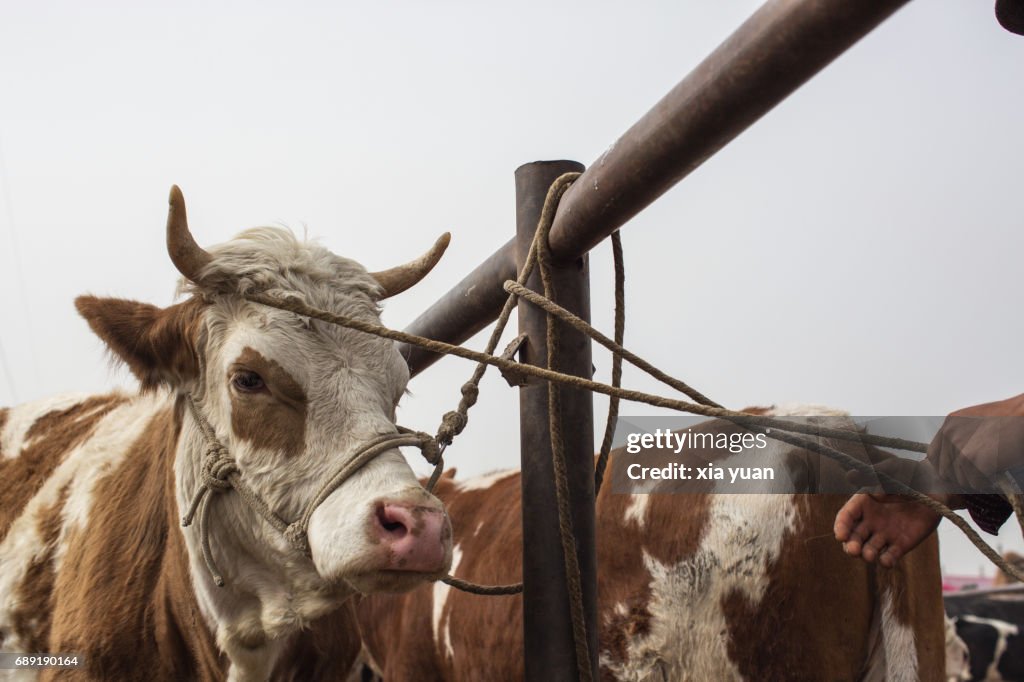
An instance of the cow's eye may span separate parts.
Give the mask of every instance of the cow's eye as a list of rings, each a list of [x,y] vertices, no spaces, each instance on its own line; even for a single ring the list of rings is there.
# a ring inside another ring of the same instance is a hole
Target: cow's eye
[[[260,375],[251,371],[241,371],[234,374],[232,381],[233,386],[239,391],[248,393],[259,392],[265,388],[264,381]]]

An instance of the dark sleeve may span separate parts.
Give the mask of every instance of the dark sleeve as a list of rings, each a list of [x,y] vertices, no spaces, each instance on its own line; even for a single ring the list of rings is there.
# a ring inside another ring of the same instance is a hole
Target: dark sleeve
[[[1009,517],[1013,512],[1011,505],[1003,496],[995,494],[968,494],[963,496],[966,508],[977,525],[986,532],[992,534],[997,534],[1000,527]]]

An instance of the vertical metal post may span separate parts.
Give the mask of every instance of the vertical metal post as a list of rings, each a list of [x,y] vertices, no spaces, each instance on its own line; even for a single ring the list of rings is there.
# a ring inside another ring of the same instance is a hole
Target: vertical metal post
[[[558,518],[549,429],[547,382],[532,380],[520,390],[520,423],[522,476],[525,679],[529,680],[579,680]],[[570,493],[591,660],[587,662],[597,680],[596,558],[594,534],[593,437],[593,401],[590,392],[562,387],[550,387],[562,392],[562,415]],[[561,173],[584,170],[584,166],[571,160],[527,163],[515,171],[517,214],[516,263],[521,266],[529,250],[548,187]],[[587,321],[590,317],[588,256],[554,270],[553,277],[557,302]],[[522,303],[518,306],[519,330],[529,336],[519,358],[524,363],[547,367],[546,314],[535,307]],[[561,352],[554,365],[561,371],[589,378],[593,371],[589,339],[559,321]],[[537,270],[526,285],[536,291],[544,291]]]

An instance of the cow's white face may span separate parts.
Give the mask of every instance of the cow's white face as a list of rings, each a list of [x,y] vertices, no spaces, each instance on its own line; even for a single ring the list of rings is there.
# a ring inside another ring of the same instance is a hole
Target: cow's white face
[[[393,342],[246,301],[242,295],[251,291],[299,299],[314,307],[366,321],[379,322],[378,299],[408,286],[431,267],[447,242],[439,242],[429,260],[372,275],[356,263],[275,227],[249,230],[232,241],[205,251],[194,245],[184,223],[184,206],[173,190],[167,241],[171,257],[186,276],[181,289],[192,296],[186,302],[164,309],[130,301],[81,297],[76,303],[92,327],[129,366],[147,389],[169,385],[178,395],[188,394],[236,461],[242,481],[285,522],[297,521],[327,483],[375,437],[395,433],[395,409],[410,376]],[[313,561],[293,548],[286,538],[245,504],[236,490],[214,496],[207,515],[213,556],[231,589],[254,594],[277,593],[270,620],[302,622],[349,592],[403,589],[447,572],[451,559],[451,529],[440,501],[422,489],[401,453],[394,448],[364,465],[316,506],[309,521],[307,539]],[[182,425],[175,462],[177,500],[183,513],[199,488],[206,446],[198,424],[179,399]],[[185,531],[194,570],[203,567],[196,526]],[[238,605],[225,602],[225,591],[212,591],[206,606],[222,615]],[[297,602],[301,592],[317,604],[303,609]],[[209,574],[192,577],[209,586]]]
[[[395,410],[409,380],[408,368],[391,341],[241,300],[235,295],[212,295],[203,316],[200,407],[236,460],[243,480],[283,519],[297,520],[323,487],[375,437],[395,432]],[[402,455],[395,449],[369,462],[317,506],[310,520],[308,539],[318,576],[331,583],[345,581],[361,591],[404,587],[424,577],[444,574],[450,561],[450,528],[439,501],[423,490]],[[302,245],[321,257],[313,277],[294,276],[279,292],[301,297],[309,304],[362,320],[379,322],[375,283],[358,264],[331,255],[319,247]],[[297,249],[297,243],[284,231],[263,229],[248,232],[224,247],[211,249],[215,262],[241,263],[246,250],[273,244],[272,253]],[[236,503],[231,512],[239,519],[252,518],[253,531],[237,530],[239,544],[257,540],[278,551],[284,563],[295,553],[282,535]],[[197,471],[197,460],[184,464],[183,471]],[[193,450],[184,454],[193,460],[203,452]]]

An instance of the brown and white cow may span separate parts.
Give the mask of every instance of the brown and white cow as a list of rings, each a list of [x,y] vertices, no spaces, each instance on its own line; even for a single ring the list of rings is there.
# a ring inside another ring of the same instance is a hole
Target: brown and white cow
[[[605,484],[597,500],[599,655],[602,680],[716,681],[733,680],[944,680],[944,622],[936,539],[932,538],[890,570],[847,557],[833,538],[833,521],[846,497],[836,494],[616,494]],[[376,595],[362,599],[357,607],[368,667],[389,682],[412,680],[522,680],[521,597],[484,597],[458,592],[438,582],[399,596]],[[454,528],[453,575],[482,583],[510,583],[521,577],[520,474],[512,471],[462,481],[443,477],[436,491],[447,507]],[[831,463],[818,464],[804,452],[773,442],[763,461],[784,462],[794,480],[823,482],[826,476],[843,476]]]
[[[111,680],[252,680],[304,678],[331,671],[334,660],[308,628],[357,593],[402,589],[446,573],[451,561],[451,530],[440,501],[424,491],[401,454],[394,448],[368,462],[314,509],[306,534],[310,556],[297,550],[231,489],[210,500],[209,533],[212,555],[227,584],[217,587],[202,557],[198,524],[182,529],[181,520],[198,488],[206,442],[185,401],[188,394],[236,462],[241,480],[286,521],[294,520],[324,484],[371,439],[395,432],[395,409],[410,375],[392,342],[244,301],[241,292],[264,292],[295,297],[315,307],[377,323],[380,300],[420,280],[438,260],[446,241],[415,263],[372,275],[358,264],[277,228],[256,228],[205,252],[188,233],[181,193],[173,188],[167,243],[171,258],[186,277],[181,287],[188,299],[165,309],[133,301],[85,296],[76,301],[77,308],[115,356],[126,363],[142,384],[141,393],[61,397],[0,410],[0,651],[70,653],[81,655],[86,667],[71,672],[81,678]],[[351,631],[331,631],[335,648]],[[301,661],[286,654],[298,648],[308,653]]]

